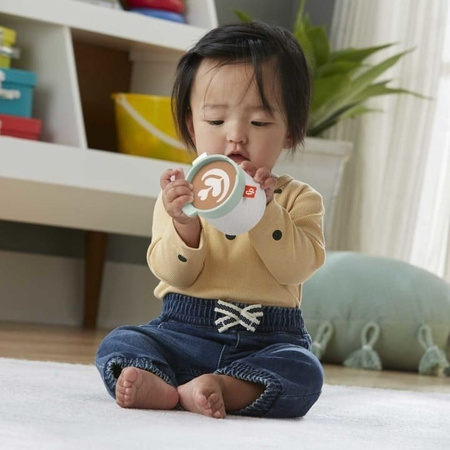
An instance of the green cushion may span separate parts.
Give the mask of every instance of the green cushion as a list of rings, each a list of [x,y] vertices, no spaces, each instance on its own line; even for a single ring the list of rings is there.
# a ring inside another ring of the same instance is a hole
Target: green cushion
[[[316,353],[324,362],[343,363],[347,361],[347,365],[361,367],[409,370],[417,371],[421,367],[421,373],[434,374],[450,371],[446,360],[450,353],[450,285],[433,274],[401,261],[351,252],[329,252],[324,266],[304,285],[302,310],[306,325],[316,344]],[[322,332],[327,321],[329,321],[329,342]],[[371,323],[364,336],[362,335],[364,327]],[[433,358],[441,361],[435,364],[430,362]],[[359,354],[350,354],[359,350]]]

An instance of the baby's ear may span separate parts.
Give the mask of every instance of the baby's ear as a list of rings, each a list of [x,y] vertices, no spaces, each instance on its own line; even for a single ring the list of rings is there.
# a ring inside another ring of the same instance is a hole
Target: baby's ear
[[[294,146],[290,135],[288,132],[285,138],[284,145],[283,149],[290,149]]]

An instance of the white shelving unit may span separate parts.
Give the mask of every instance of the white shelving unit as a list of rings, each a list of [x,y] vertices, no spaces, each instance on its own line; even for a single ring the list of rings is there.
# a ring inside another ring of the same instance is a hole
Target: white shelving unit
[[[41,143],[0,136],[0,219],[143,236],[150,236],[153,203],[159,191],[159,177],[162,170],[174,163],[130,156],[89,148],[82,97],[79,86],[79,76],[88,77],[77,64],[75,46],[81,44],[98,52],[109,49],[127,54],[131,70],[128,91],[161,95],[169,95],[176,63],[181,54],[211,28],[217,25],[214,0],[187,0],[187,25],[142,16],[124,11],[113,10],[72,0],[0,0],[0,24],[17,30],[22,57],[13,67],[36,71],[38,81],[34,94],[33,116],[43,120]]]
[[[3,220],[18,221],[89,230],[150,237],[153,205],[157,195],[160,190],[159,177],[163,170],[173,164],[160,160],[154,160],[95,150],[81,151],[77,148],[64,145],[39,142],[30,144],[27,140],[0,137],[0,215]]]

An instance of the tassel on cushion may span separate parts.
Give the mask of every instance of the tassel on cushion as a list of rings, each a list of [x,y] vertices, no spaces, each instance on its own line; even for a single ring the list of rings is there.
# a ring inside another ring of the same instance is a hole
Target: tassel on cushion
[[[320,361],[327,348],[327,345],[332,336],[334,330],[332,324],[328,321],[320,322],[315,339],[312,343],[312,352]]]
[[[378,339],[380,332],[380,326],[374,322],[370,322],[363,328],[361,336],[363,346],[359,350],[352,352],[343,364],[347,367],[368,369],[375,370],[382,370],[382,365],[378,354],[373,348]]]
[[[424,324],[419,327],[418,334],[418,339],[420,343],[425,350],[425,352],[419,363],[419,373],[423,375],[450,376],[450,364],[446,357],[444,351],[437,347],[433,342],[432,333],[430,326]]]

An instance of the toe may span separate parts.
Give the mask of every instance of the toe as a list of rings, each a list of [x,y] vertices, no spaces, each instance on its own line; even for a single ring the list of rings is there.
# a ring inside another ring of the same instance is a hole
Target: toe
[[[226,414],[225,409],[223,402],[220,401],[213,406],[212,412],[212,416],[215,418],[225,418]]]
[[[225,411],[222,396],[217,393],[218,392],[214,392],[209,395],[207,399],[208,403],[207,413],[210,417],[221,418],[225,417]]]
[[[125,405],[125,399],[123,394],[119,392],[116,392],[116,402],[119,406],[124,407]]]
[[[122,384],[121,382],[122,387],[126,389],[126,388],[130,388],[132,385],[132,383],[126,380],[122,380]]]
[[[213,417],[218,419],[222,419],[225,418],[225,413],[223,411],[219,410],[215,412],[214,411]]]
[[[122,370],[121,376],[123,379],[123,383],[127,385],[128,387],[130,386],[137,381],[139,375],[139,371],[134,367],[128,367]]]

